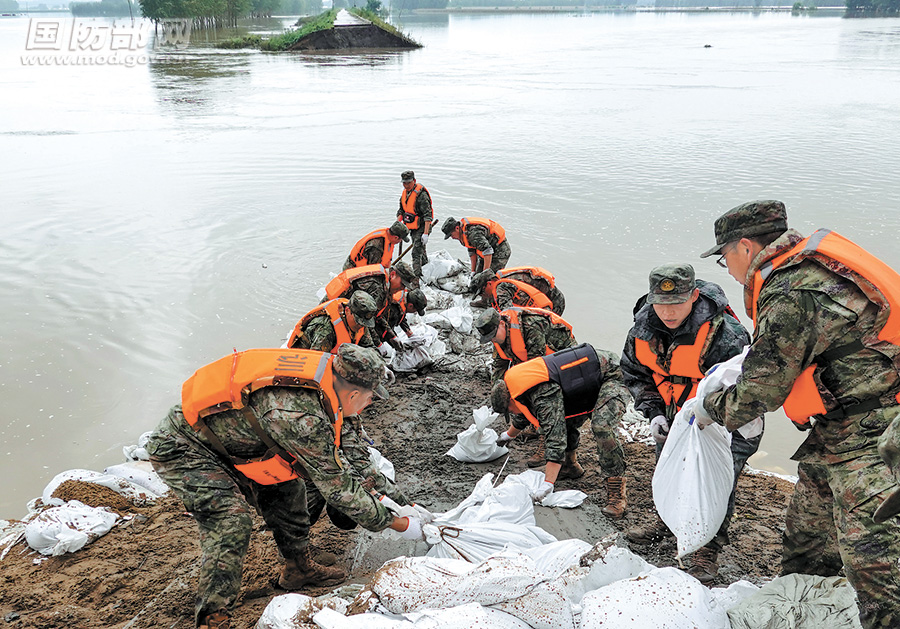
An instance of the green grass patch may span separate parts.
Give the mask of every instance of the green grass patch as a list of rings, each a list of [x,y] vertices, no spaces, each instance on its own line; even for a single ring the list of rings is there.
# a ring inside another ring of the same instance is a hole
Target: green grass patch
[[[302,38],[312,33],[333,28],[337,10],[333,9],[323,13],[308,21],[298,29],[286,32],[280,35],[261,41],[260,49],[268,51],[285,51]]]
[[[409,36],[405,34],[389,23],[384,20],[376,13],[367,9],[360,7],[351,7],[348,11],[362,18],[370,21],[384,30],[408,41],[416,45],[421,47],[421,44]]]
[[[249,48],[258,49],[264,40],[258,35],[244,35],[246,36],[232,38],[224,40],[215,44],[215,48],[226,49],[245,49]]]

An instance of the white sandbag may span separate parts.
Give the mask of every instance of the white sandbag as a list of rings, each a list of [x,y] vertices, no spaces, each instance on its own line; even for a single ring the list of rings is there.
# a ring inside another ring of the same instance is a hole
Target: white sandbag
[[[461,273],[451,277],[438,278],[435,282],[440,289],[457,294],[463,294],[469,292],[471,276],[467,273]]]
[[[540,506],[550,507],[574,508],[580,506],[586,498],[587,494],[578,490],[555,490],[540,502]],[[519,483],[527,487],[532,496],[538,491],[544,479],[544,473],[538,470],[527,470],[519,474],[509,475],[504,481],[504,483],[511,482]]]
[[[713,366],[705,377],[700,381],[695,398],[701,403],[708,394],[735,385],[742,372],[742,366],[750,346],[746,345],[740,354],[734,356],[728,360]],[[762,417],[757,417],[737,430],[746,439],[750,439],[760,435],[764,428],[764,421]]]
[[[316,613],[312,619],[314,624],[321,629],[411,629],[416,626],[411,622],[401,618],[395,618],[385,615],[373,613],[366,613],[349,616],[345,616],[333,610],[325,608]]]
[[[427,609],[446,608],[473,602],[483,605],[492,605],[522,596],[541,580],[532,560],[519,553],[510,553],[491,557],[473,564],[446,558],[416,557],[402,557],[386,562],[375,575],[370,584],[372,590],[379,598],[381,604],[390,612],[403,614]]]
[[[266,607],[256,624],[254,629],[302,629],[308,626],[316,613],[323,609],[330,609],[343,616],[349,607],[349,602],[335,596],[325,596],[314,598],[299,593],[290,593],[274,597]]]
[[[696,422],[688,423],[696,402],[695,398],[687,401],[676,415],[653,475],[652,484],[654,503],[661,518],[677,537],[677,557],[680,558],[702,547],[714,537],[724,519],[733,485],[734,475],[730,433],[721,425],[714,423],[700,430]]]
[[[49,508],[41,513],[28,523],[25,528],[25,538],[29,546],[42,554],[56,556],[78,550],[88,543],[107,533],[120,517],[116,514],[105,509],[88,506],[78,501],[72,500],[62,506]]]
[[[581,629],[632,629],[636,627],[660,629],[730,629],[728,615],[716,602],[707,588],[691,576],[675,568],[658,568],[639,578],[618,581],[600,589],[586,594],[582,601]]]
[[[468,334],[472,331],[474,317],[470,307],[455,306],[442,312],[441,315],[451,323],[452,327],[461,333]]]
[[[368,448],[370,456],[370,460],[375,467],[386,477],[391,481],[395,481],[395,469],[391,461],[387,460],[376,448],[369,446]]]
[[[860,629],[859,613],[853,588],[845,578],[792,574],[774,579],[727,612],[733,629],[754,629],[758,627],[769,629]]]
[[[417,370],[418,368],[426,366],[432,363],[432,359],[427,349],[423,346],[408,349],[404,349],[404,351],[396,352],[389,365],[392,370],[396,372],[412,372]]]
[[[475,602],[448,608],[424,610],[403,615],[413,622],[413,626],[417,629],[471,629],[475,628],[508,629],[529,629],[530,625],[499,609],[485,607]]]
[[[447,250],[442,250],[428,255],[428,262],[422,266],[422,281],[427,284],[434,284],[437,279],[455,276],[468,270],[463,263],[454,257]]]
[[[589,573],[585,578],[583,585],[585,592],[595,590],[624,579],[632,579],[650,572],[657,568],[628,549],[617,546],[610,546],[602,557],[591,564]]]
[[[557,541],[556,538],[537,526],[527,526],[506,522],[475,522],[451,526],[434,523],[423,526],[427,544],[432,546],[426,555],[427,557],[460,559],[474,563],[485,561],[489,557],[505,549],[521,551]]]
[[[498,415],[492,412],[485,405],[473,411],[473,424],[457,435],[457,442],[446,454],[462,462],[475,463],[492,461],[508,453],[507,447],[497,445],[498,433],[493,429],[488,427]]]
[[[57,474],[44,489],[42,495],[43,504],[58,506],[64,504],[64,500],[50,497],[59,485],[68,480],[73,480],[92,483],[107,487],[130,499],[138,506],[154,502],[158,495],[151,491],[119,476],[81,469],[74,469]]]
[[[538,584],[522,597],[494,605],[495,609],[502,610],[516,617],[534,629],[576,629],[575,614],[562,586],[556,582],[546,582]]]
[[[403,346],[403,350],[392,354],[389,360],[389,367],[396,372],[411,372],[432,363],[433,359],[430,349],[437,341],[438,330],[433,327],[422,323],[411,326],[412,336],[407,336],[401,329],[396,336]],[[439,352],[435,353],[439,356],[443,355]]]
[[[718,603],[727,612],[760,590],[759,586],[743,579],[729,585],[727,588],[711,588],[711,592]]]
[[[166,494],[169,490],[168,486],[155,471],[149,461],[145,460],[136,460],[111,466],[105,468],[104,473],[123,478],[159,496]]]
[[[153,431],[148,431],[141,434],[136,445],[123,446],[123,453],[127,460],[136,460],[149,461],[149,455],[145,448],[150,436],[153,434]]]
[[[512,483],[504,483],[492,489],[480,504],[473,505],[464,510],[455,520],[454,524],[467,524],[477,522],[505,522],[527,526],[536,526],[533,504],[527,489],[523,485]]]
[[[435,514],[435,519],[445,523],[455,523],[466,510],[474,505],[480,504],[493,492],[493,484],[494,474],[488,472],[477,482],[469,496],[464,499],[455,507],[443,513],[439,513]]]
[[[581,557],[592,548],[592,545],[585,541],[577,539],[567,539],[522,551],[534,561],[537,569],[546,579],[551,580],[555,579],[572,566],[577,566]]]

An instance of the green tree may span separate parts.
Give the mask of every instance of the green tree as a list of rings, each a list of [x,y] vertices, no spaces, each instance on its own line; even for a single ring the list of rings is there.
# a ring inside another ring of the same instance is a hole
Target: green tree
[[[19,11],[19,3],[15,0],[0,0],[0,12],[9,13],[13,13]]]

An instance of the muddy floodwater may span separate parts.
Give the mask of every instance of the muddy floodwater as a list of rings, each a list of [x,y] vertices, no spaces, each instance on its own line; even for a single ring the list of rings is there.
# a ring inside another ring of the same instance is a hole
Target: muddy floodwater
[[[475,15],[400,16],[399,26],[424,45],[421,50],[361,55],[280,55],[212,49],[201,36],[175,57],[125,65],[32,65],[35,20],[57,16],[0,18],[0,305],[0,471],[0,517],[18,517],[53,475],[68,468],[99,469],[122,460],[121,448],[152,427],[179,398],[181,384],[196,368],[236,349],[279,345],[295,321],[315,303],[314,293],[340,265],[358,236],[392,221],[403,171],[411,167],[432,193],[437,217],[476,215],[497,219],[507,230],[513,253],[509,264],[539,264],[555,273],[578,339],[621,352],[635,300],[645,292],[649,269],[665,261],[691,261],[701,278],[720,282],[740,313],[741,289],[721,268],[696,256],[712,244],[712,220],[746,199],[779,198],[787,203],[791,225],[806,233],[821,226],[836,229],[900,269],[900,107],[900,21],[887,19],[849,20],[821,11],[796,17],[788,13]],[[772,414],[755,466],[791,473],[790,454],[802,438],[781,414]],[[462,247],[437,235],[428,246],[464,256]],[[44,55],[76,58],[69,41]],[[251,28],[277,31],[288,19]],[[111,23],[92,19],[94,33]]]

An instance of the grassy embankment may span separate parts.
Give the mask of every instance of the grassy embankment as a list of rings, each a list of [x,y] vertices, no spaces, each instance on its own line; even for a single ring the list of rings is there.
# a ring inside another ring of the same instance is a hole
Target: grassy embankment
[[[287,50],[299,40],[312,33],[333,28],[337,10],[333,9],[316,16],[298,21],[300,28],[266,39],[256,35],[249,35],[242,37],[225,40],[216,44],[216,48],[231,49],[256,48],[266,51],[276,52]],[[407,40],[414,41],[392,25],[382,19],[375,13],[362,8],[350,8],[350,12],[371,22],[386,31]]]

